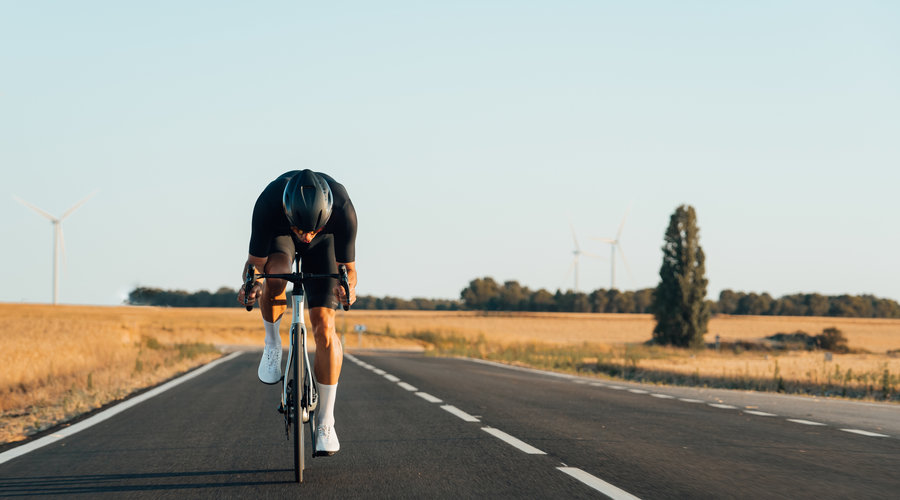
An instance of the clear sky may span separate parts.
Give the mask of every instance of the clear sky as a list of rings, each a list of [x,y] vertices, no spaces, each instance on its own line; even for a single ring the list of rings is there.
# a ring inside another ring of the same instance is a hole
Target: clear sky
[[[631,206],[620,240],[632,274],[617,259],[617,288],[633,290],[657,285],[664,231],[675,208],[684,202],[696,207],[711,296],[726,288],[783,295],[798,292],[871,294],[900,300],[900,223],[900,3],[889,1],[668,2],[546,1],[141,2],[0,0],[0,277],[0,301],[50,302],[53,233],[49,221],[13,200],[13,194],[57,216],[97,189],[98,193],[63,222],[67,260],[61,274],[60,302],[79,304],[118,304],[136,285],[193,291],[238,286],[247,251],[252,205],[264,185],[287,170],[309,168],[329,173],[347,187],[359,215],[357,254],[360,294],[455,299],[472,278],[487,276],[553,291],[572,287],[573,226],[582,249],[606,259],[581,258],[579,289],[586,291],[610,286],[609,245],[592,238],[612,237]]]

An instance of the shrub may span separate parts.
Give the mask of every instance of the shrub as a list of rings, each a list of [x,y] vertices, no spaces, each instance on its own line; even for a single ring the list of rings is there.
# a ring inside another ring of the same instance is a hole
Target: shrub
[[[847,344],[847,339],[840,330],[834,327],[832,327],[823,329],[823,333],[815,337],[817,347],[837,353],[845,353],[849,352],[849,348]]]

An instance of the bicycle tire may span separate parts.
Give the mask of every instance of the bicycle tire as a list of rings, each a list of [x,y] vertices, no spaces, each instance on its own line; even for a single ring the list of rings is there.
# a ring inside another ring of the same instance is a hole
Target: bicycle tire
[[[304,403],[301,399],[301,387],[304,381],[301,377],[304,372],[303,366],[305,357],[300,351],[302,344],[298,337],[304,333],[302,329],[298,332],[295,324],[292,337],[294,360],[292,368],[292,375],[295,383],[292,386],[292,396],[294,403],[292,418],[294,426],[293,441],[295,480],[298,483],[302,483],[303,479],[304,461],[305,457],[304,450],[304,427],[302,419],[302,407]]]

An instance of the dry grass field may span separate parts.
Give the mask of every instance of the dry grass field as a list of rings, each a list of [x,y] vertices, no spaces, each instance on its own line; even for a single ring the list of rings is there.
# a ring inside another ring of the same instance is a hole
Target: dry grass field
[[[503,343],[532,342],[559,344],[578,344],[587,343],[610,344],[640,343],[650,340],[655,323],[651,315],[639,314],[522,313],[484,313],[467,311],[451,312],[416,311],[349,311],[346,317],[350,324],[366,324],[367,330],[405,335],[415,331],[427,331],[460,335],[474,339],[481,335],[492,341]],[[720,315],[710,320],[707,342],[713,342],[717,333],[723,341],[757,340],[779,332],[790,333],[800,330],[817,335],[825,328],[834,326],[841,330],[847,338],[851,347],[860,348],[876,353],[900,349],[900,319],[755,316],[730,316]]]
[[[394,311],[352,311],[338,314],[337,328],[344,333],[347,348],[434,348],[428,337],[462,338],[461,343],[473,348],[463,353],[520,363],[551,358],[545,352],[554,346],[566,347],[567,356],[577,358],[574,364],[544,363],[544,367],[571,371],[586,363],[681,374],[688,378],[783,379],[786,384],[841,382],[845,386],[878,384],[886,379],[891,385],[900,371],[900,359],[886,355],[886,351],[900,348],[900,320],[773,317],[718,317],[711,320],[708,342],[718,333],[723,341],[754,340],[776,333],[802,330],[815,335],[831,325],[843,331],[851,348],[864,349],[873,353],[836,355],[827,363],[821,353],[763,354],[749,351],[741,354],[708,352],[696,353],[635,347],[652,337],[653,319],[648,315]],[[0,304],[0,443],[16,440],[170,378],[215,358],[235,346],[261,347],[263,335],[259,313],[239,309],[187,309],[177,308],[64,306]],[[354,332],[354,324],[366,324],[367,333],[361,336]],[[544,353],[524,360],[523,348]],[[282,322],[283,344],[287,344],[287,321]]]
[[[444,354],[461,354],[572,372],[605,374],[653,382],[702,385],[896,401],[900,399],[900,357],[886,353],[900,349],[900,320],[856,318],[745,316],[718,316],[711,319],[706,341],[713,344],[717,334],[723,343],[741,341],[754,342],[777,333],[805,332],[817,336],[824,328],[835,327],[842,331],[851,349],[867,353],[833,354],[828,361],[824,352],[690,351],[641,345],[651,338],[655,323],[651,315],[552,313],[499,313],[400,311],[350,311],[345,322],[365,325],[368,332],[384,332],[391,335],[429,338],[428,333],[444,338],[459,337],[467,339],[467,346],[451,341],[445,342]]]

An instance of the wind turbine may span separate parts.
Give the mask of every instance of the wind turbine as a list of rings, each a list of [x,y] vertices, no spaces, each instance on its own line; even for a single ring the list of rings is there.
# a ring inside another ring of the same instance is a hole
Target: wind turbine
[[[566,274],[574,268],[574,291],[578,292],[578,280],[579,274],[578,267],[580,256],[583,255],[594,258],[602,258],[597,255],[581,251],[575,232],[574,227],[570,224],[574,245],[573,256],[573,260]]]
[[[96,191],[74,205],[65,212],[58,218],[53,216],[41,209],[13,195],[15,200],[50,220],[53,226],[53,232],[54,238],[53,245],[53,303],[55,306],[58,302],[58,291],[59,277],[58,273],[59,261],[59,253],[65,254],[65,248],[61,222],[89,199],[95,195]]]
[[[600,241],[610,244],[611,256],[611,289],[615,289],[615,261],[616,249],[618,249],[629,276],[631,276],[631,272],[626,259],[622,248],[620,239],[629,210],[630,212],[630,207],[626,211],[621,222],[615,238],[594,238]]]

